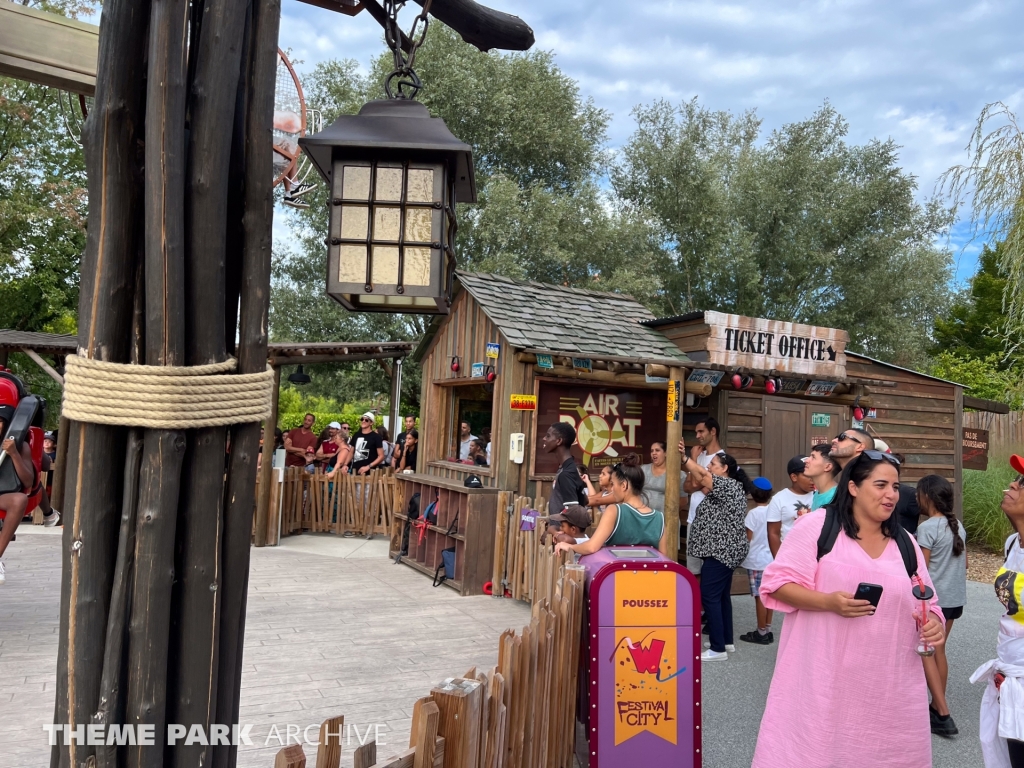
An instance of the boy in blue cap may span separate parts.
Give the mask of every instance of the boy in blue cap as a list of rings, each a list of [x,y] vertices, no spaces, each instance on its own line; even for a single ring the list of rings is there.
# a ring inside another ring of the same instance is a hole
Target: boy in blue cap
[[[741,566],[747,568],[751,592],[755,599],[758,629],[739,636],[741,641],[765,645],[770,644],[775,640],[771,628],[773,612],[765,607],[760,598],[759,593],[763,572],[773,559],[768,540],[767,519],[768,503],[772,496],[772,485],[766,477],[758,477],[753,480],[751,495],[757,506],[748,512],[745,521],[748,539],[750,543],[748,555]]]

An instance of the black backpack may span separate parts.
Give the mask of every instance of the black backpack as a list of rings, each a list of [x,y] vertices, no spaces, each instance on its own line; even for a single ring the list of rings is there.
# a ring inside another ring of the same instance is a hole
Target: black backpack
[[[825,505],[825,520],[820,534],[817,541],[817,560],[821,560],[823,556],[831,551],[842,529],[838,514],[833,505]],[[909,533],[897,522],[896,529],[894,537],[899,548],[908,576],[912,577],[917,575],[918,565],[917,554]]]

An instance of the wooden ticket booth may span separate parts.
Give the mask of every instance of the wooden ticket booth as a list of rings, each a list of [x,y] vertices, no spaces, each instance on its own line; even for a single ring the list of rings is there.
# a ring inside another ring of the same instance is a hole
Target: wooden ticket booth
[[[669,380],[707,397],[712,387],[698,383],[684,384],[687,356],[656,329],[643,324],[655,317],[637,301],[623,295],[542,284],[483,274],[458,273],[455,299],[450,314],[436,318],[411,359],[422,364],[419,473],[404,476],[407,502],[417,492],[421,511],[433,500],[438,500],[438,523],[423,531],[422,541],[415,531],[402,562],[433,575],[444,549],[455,547],[456,574],[447,584],[464,594],[481,594],[483,584],[491,578],[498,491],[546,498],[557,467],[553,456],[537,451],[541,436],[554,421],[568,421],[578,430],[578,442],[572,453],[596,477],[602,467],[633,451],[647,460],[652,441],[666,439]],[[480,466],[465,464],[460,426],[466,422],[472,435],[489,441],[488,462]],[[468,475],[476,475],[484,488],[475,490],[463,486]],[[392,556],[399,553],[400,537],[393,537]],[[406,509],[394,517],[401,526]]]
[[[704,415],[713,415],[722,426],[721,444],[752,475],[768,476],[776,489],[788,486],[786,464],[793,455],[806,454],[814,444],[826,443],[851,425],[862,428],[906,458],[900,479],[912,484],[926,474],[941,474],[954,484],[958,514],[962,505],[962,474],[961,441],[964,401],[963,386],[847,351],[849,336],[846,330],[705,311],[644,323],[662,333],[694,362],[688,379],[713,384],[712,396],[688,402],[683,429],[692,438],[693,425]]]
[[[407,499],[420,492],[420,509],[438,500],[438,520],[411,544],[402,562],[433,575],[445,548],[456,552],[456,575],[447,584],[465,594],[479,594],[491,573],[495,527],[498,491],[546,498],[557,467],[553,457],[538,450],[540,438],[553,421],[568,421],[578,430],[574,455],[596,476],[601,467],[634,450],[647,462],[652,441],[668,441],[668,472],[679,465],[666,415],[672,380],[680,380],[681,436],[693,445],[695,423],[710,414],[723,426],[719,441],[752,476],[766,475],[777,489],[787,487],[786,462],[852,426],[861,427],[905,457],[902,480],[912,484],[928,473],[941,474],[954,484],[958,514],[962,505],[963,386],[850,352],[845,330],[705,311],[660,320],[628,296],[460,272],[451,313],[435,319],[412,357],[423,366],[419,474],[403,476]],[[462,463],[466,455],[460,425],[485,443],[480,467]],[[463,484],[470,474],[479,477],[482,488],[470,489]],[[401,537],[392,537],[392,556],[401,550]],[[972,407],[986,407],[986,401],[968,399]],[[403,525],[405,509],[394,516]]]

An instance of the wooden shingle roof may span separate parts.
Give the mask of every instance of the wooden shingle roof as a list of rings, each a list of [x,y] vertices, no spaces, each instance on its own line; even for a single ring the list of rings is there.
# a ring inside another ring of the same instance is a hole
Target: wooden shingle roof
[[[634,358],[639,360],[684,361],[689,360],[673,343],[656,330],[640,325],[644,321],[654,320],[654,315],[640,303],[625,295],[521,280],[490,274],[458,272],[457,282],[469,293],[512,346],[518,349],[567,354],[598,359],[607,358]],[[413,357],[417,360],[425,351],[443,318],[437,319]]]

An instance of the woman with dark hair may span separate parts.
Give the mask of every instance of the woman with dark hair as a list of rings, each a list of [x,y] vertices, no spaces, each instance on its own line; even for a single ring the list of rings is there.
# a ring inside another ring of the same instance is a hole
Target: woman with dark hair
[[[918,768],[931,765],[931,734],[924,708],[928,688],[917,648],[922,642],[938,648],[945,640],[940,610],[933,596],[922,616],[922,601],[917,599],[896,536],[905,537],[916,553],[919,581],[931,587],[924,560],[916,543],[900,527],[895,513],[899,484],[899,463],[890,455],[867,449],[852,459],[841,474],[832,508],[841,528],[830,550],[819,555],[818,542],[828,514],[823,508],[799,518],[763,575],[760,595],[766,607],[785,613],[777,660],[751,768],[855,768],[884,765],[888,768]],[[877,603],[853,597],[861,583],[881,587]]]
[[[1008,461],[1017,476],[1003,492],[1001,507],[1013,531],[1004,544],[1004,562],[994,578],[995,594],[1005,610],[999,621],[996,657],[979,667],[971,676],[971,682],[984,682],[986,686],[981,705],[979,734],[985,768],[1024,768],[1024,674],[1024,535],[1024,458],[1014,453]]]
[[[952,485],[943,477],[933,474],[922,478],[917,482],[916,493],[918,508],[928,518],[918,526],[916,534],[945,619],[945,632],[947,639],[955,619],[961,618],[966,600],[966,583],[967,579],[964,532],[954,512],[954,495]],[[948,677],[948,664],[944,647],[938,647],[934,656],[924,658],[925,673],[932,699],[929,709],[932,733],[943,736],[957,735],[958,730],[950,714],[945,694]]]
[[[739,468],[734,457],[724,453],[715,454],[707,469],[691,458],[684,443],[680,441],[681,468],[691,475],[691,480],[705,495],[696,508],[694,519],[688,530],[687,545],[689,555],[704,559],[701,571],[701,598],[707,622],[709,640],[701,657],[702,661],[726,661],[729,653],[735,651],[731,591],[733,572],[748,557],[749,545],[746,530],[747,494],[754,488],[744,469]]]
[[[642,469],[645,477],[644,492],[648,504],[653,508],[665,511],[666,507],[665,491],[666,487],[666,443],[662,441],[654,441],[651,446],[650,453],[650,463],[642,465]],[[685,479],[685,473],[680,472],[680,490]],[[679,503],[678,498],[675,503]]]
[[[634,452],[623,457],[622,461],[611,468],[610,496],[594,535],[588,540],[579,544],[557,543],[556,552],[571,550],[582,555],[592,554],[606,546],[645,546],[656,547],[665,557],[670,557],[668,550],[668,539],[663,511],[650,508],[643,500],[644,475],[641,469],[641,460]]]

